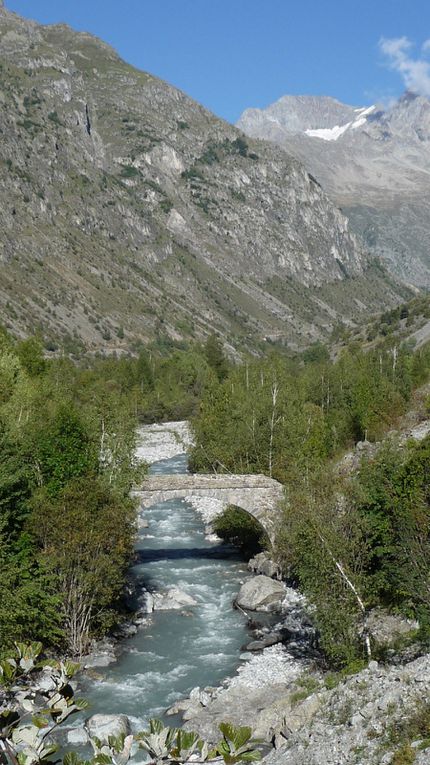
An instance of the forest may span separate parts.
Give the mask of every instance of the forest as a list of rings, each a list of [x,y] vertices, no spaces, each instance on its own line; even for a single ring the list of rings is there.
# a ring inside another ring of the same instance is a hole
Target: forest
[[[91,638],[106,633],[124,614],[123,592],[134,543],[136,508],[129,491],[143,470],[134,463],[135,433],[138,421],[189,417],[211,371],[203,354],[180,350],[153,358],[145,350],[133,358],[111,359],[96,358],[76,363],[65,357],[46,359],[38,338],[15,341],[3,331],[0,336],[0,556],[0,655],[17,641],[34,640],[74,655],[81,655],[87,651]]]
[[[315,346],[294,360],[274,354],[267,358],[250,360],[231,369],[222,382],[208,386],[193,422],[196,440],[191,456],[192,469],[205,472],[264,473],[285,484],[285,501],[274,552],[288,582],[299,587],[310,599],[327,664],[338,669],[369,658],[370,647],[366,638],[366,614],[374,607],[383,606],[419,621],[421,639],[428,641],[430,633],[430,439],[402,444],[395,438],[382,442],[380,448],[363,449],[363,458],[355,471],[343,471],[341,456],[358,442],[376,443],[401,421],[402,416],[413,404],[414,391],[428,380],[430,355],[428,346],[414,352],[411,346],[385,342],[366,352],[356,343],[348,345],[333,362],[324,348]],[[217,524],[223,539],[247,539],[253,530],[233,512]]]

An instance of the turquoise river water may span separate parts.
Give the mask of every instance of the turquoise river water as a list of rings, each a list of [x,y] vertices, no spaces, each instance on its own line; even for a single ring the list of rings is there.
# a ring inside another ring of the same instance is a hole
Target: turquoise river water
[[[150,615],[148,624],[141,627],[135,635],[125,641],[117,662],[103,669],[97,669],[97,679],[84,678],[82,692],[92,705],[88,714],[127,714],[135,731],[143,729],[150,717],[161,716],[174,701],[187,695],[192,688],[218,685],[225,678],[234,673],[239,664],[241,648],[248,638],[246,618],[231,606],[243,580],[250,576],[240,555],[234,548],[205,539],[204,525],[199,515],[183,499],[157,504],[144,512],[150,526],[140,531],[136,547],[137,556],[131,574],[152,590],[165,590],[175,586],[193,596],[199,605],[182,610],[158,611]],[[152,465],[151,474],[185,473],[187,469],[186,455],[181,455]]]

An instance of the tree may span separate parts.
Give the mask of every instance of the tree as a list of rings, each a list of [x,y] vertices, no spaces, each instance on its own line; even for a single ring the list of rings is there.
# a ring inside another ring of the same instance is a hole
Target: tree
[[[384,447],[374,460],[364,460],[359,474],[352,488],[351,495],[357,515],[365,525],[369,549],[369,557],[366,571],[368,596],[374,600],[403,609],[420,617],[422,622],[430,625],[430,439],[428,436],[423,442],[413,445],[406,451],[391,443]]]
[[[319,630],[321,643],[326,656],[333,665],[341,667],[347,665],[359,656],[370,655],[369,641],[364,629],[366,612],[364,572],[367,559],[367,548],[362,526],[356,518],[352,504],[345,502],[341,485],[325,466],[311,477],[305,476],[290,487],[281,525],[276,542],[277,558],[288,577],[296,580],[314,607],[315,623]],[[363,629],[363,638],[358,637]]]
[[[15,641],[38,639],[49,645],[61,643],[63,639],[59,607],[61,602],[55,591],[55,582],[38,563],[30,548],[19,551],[6,542],[5,534],[0,533],[0,655],[8,648],[12,647]]]
[[[39,413],[30,428],[28,448],[30,452],[31,463],[40,486],[46,486],[47,492],[53,496],[59,492],[71,479],[90,473],[97,474],[98,462],[98,456],[95,444],[91,441],[88,431],[72,403],[60,402],[49,419],[44,411],[46,421],[41,424]]]
[[[23,367],[30,377],[36,377],[42,374],[46,371],[47,364],[43,356],[43,347],[40,341],[33,337],[31,337],[17,344],[15,351]]]
[[[222,345],[220,339],[212,332],[207,339],[204,348],[204,354],[208,364],[215,372],[220,381],[224,380],[228,373],[229,366],[226,358],[224,354]]]
[[[132,500],[115,494],[92,476],[71,480],[53,500],[46,490],[41,490],[34,498],[29,528],[41,546],[44,563],[55,578],[61,598],[67,644],[74,655],[82,655],[87,648],[91,634],[112,622],[112,609],[120,597],[124,581],[124,574],[132,554],[134,533],[134,506]]]

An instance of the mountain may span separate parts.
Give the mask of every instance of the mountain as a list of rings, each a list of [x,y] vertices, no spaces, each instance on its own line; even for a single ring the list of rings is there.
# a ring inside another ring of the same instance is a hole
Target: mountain
[[[338,321],[354,322],[385,307],[393,306],[410,293],[369,259],[360,241],[349,231],[347,218],[337,209],[299,161],[267,143],[244,139],[243,134],[170,85],[123,62],[111,47],[88,34],[75,32],[66,25],[42,26],[0,8],[0,230],[0,320],[19,336],[37,328],[52,349],[60,341],[64,348],[119,349],[147,340],[203,338],[214,329],[231,347],[256,349],[269,339],[301,346],[327,334]]]
[[[430,201],[430,100],[412,93],[406,93],[388,111],[376,105],[358,108],[347,106],[327,97],[284,97],[266,109],[248,109],[242,115],[237,124],[247,135],[270,140],[300,159],[347,216],[353,231],[362,237],[367,247],[376,255],[385,259],[389,269],[403,279],[420,287],[430,287],[430,217],[428,213]]]

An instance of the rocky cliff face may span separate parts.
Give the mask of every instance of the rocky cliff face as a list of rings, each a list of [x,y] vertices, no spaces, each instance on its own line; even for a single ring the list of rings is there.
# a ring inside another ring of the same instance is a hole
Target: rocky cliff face
[[[1,134],[0,249],[2,322],[20,334],[39,328],[45,337],[61,334],[69,347],[84,342],[87,347],[122,347],[137,339],[203,337],[214,328],[232,345],[256,347],[268,337],[301,344],[325,334],[340,317],[350,321],[397,301],[406,292],[369,263],[363,247],[349,230],[347,219],[336,209],[301,163],[268,144],[247,140],[237,129],[221,121],[175,88],[124,63],[110,47],[89,35],[75,32],[63,25],[45,27],[23,19],[0,7],[0,130]]]
[[[391,271],[409,282],[426,287],[430,286],[430,220],[428,214],[430,199],[429,184],[430,162],[430,100],[407,92],[389,111],[376,106],[357,108],[347,106],[329,98],[309,97],[285,97],[264,110],[248,109],[237,123],[248,135],[273,141],[302,160],[348,217],[353,231],[360,235],[373,254],[384,257]]]

